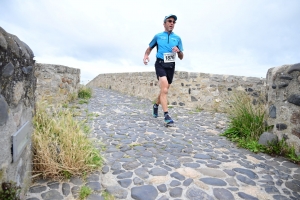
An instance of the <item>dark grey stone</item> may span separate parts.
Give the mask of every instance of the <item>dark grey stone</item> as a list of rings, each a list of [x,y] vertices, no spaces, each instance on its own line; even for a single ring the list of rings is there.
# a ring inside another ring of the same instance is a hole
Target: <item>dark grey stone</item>
[[[217,186],[226,186],[227,184],[226,182],[220,179],[216,178],[202,178],[199,180],[207,184]]]
[[[174,188],[170,189],[170,193],[169,191],[170,196],[174,198],[177,197],[181,197],[183,189],[179,187]]]
[[[202,200],[202,199],[205,200],[214,200],[214,198],[210,196],[205,192],[202,190],[198,188],[193,187],[189,189],[188,189],[186,193],[187,198],[191,200],[199,200],[197,199]]]
[[[191,101],[194,102],[199,100],[193,96],[191,96]]]
[[[50,181],[52,182],[48,182],[47,185],[50,189],[58,189],[59,187],[59,182],[55,181]]]
[[[287,129],[287,125],[283,123],[277,123],[276,126],[277,130],[281,130],[279,131]],[[300,99],[299,98],[299,100],[300,100]]]
[[[279,193],[280,194],[279,190],[274,186],[266,186],[265,189],[265,191],[269,194]]]
[[[29,192],[32,193],[40,193],[46,190],[48,188],[45,186],[38,185],[30,187]]]
[[[111,174],[115,175],[120,174],[125,172],[125,170],[116,170]]]
[[[168,173],[168,171],[164,169],[160,168],[154,168],[150,170],[149,174],[151,174],[153,176],[166,176]]]
[[[177,172],[172,172],[174,173],[170,174],[170,176],[182,181],[183,180],[185,180],[185,177]]]
[[[92,174],[88,176],[86,181],[88,182],[92,182],[99,181],[99,175],[93,174]]]
[[[8,110],[9,108],[7,103],[2,95],[0,93],[0,126],[2,126],[7,122],[8,118]]]
[[[100,192],[101,190],[101,184],[98,182],[89,182],[85,184],[86,186],[97,192]]]
[[[131,190],[131,196],[133,199],[140,200],[155,200],[158,195],[158,191],[156,190],[154,186],[150,185],[143,185],[145,186],[133,187]]]
[[[137,177],[136,176],[133,180],[134,184],[137,185],[143,185],[144,184],[143,180]]]
[[[109,186],[105,188],[107,189],[106,190],[115,197],[121,199],[126,199],[128,194],[128,192],[123,188],[119,186]]]
[[[62,193],[64,196],[68,196],[70,193],[70,185],[67,183],[63,183],[62,186]]]
[[[272,84],[272,89],[276,89],[277,85],[276,87],[276,84]]]
[[[269,109],[269,117],[272,118],[276,118],[276,106],[272,105],[271,105]]]
[[[234,191],[239,191],[239,189],[235,187],[230,187],[226,189],[229,189],[227,190]]]
[[[282,74],[282,76],[281,74],[279,78],[281,79],[288,80],[292,80],[293,78],[293,76],[285,74]]]
[[[218,199],[220,200],[227,199],[233,200],[235,199],[231,192],[229,190],[222,188],[214,188],[213,191],[214,196]]]
[[[193,181],[193,179],[189,178],[187,179],[183,182],[184,187],[185,186],[189,186]]]
[[[285,182],[285,186],[291,190],[295,192],[299,192],[300,190],[300,181],[294,180],[290,181]]]
[[[135,170],[134,169],[134,173],[138,176],[143,179],[147,179],[149,176],[147,168],[139,168]]]
[[[181,182],[180,182],[176,180],[172,180],[170,184],[171,187],[175,187],[181,185]]]
[[[181,164],[178,160],[174,158],[175,159],[171,158],[166,158],[165,160],[165,164],[169,166],[173,167],[177,169],[178,168],[180,168]]]
[[[161,197],[157,200],[169,200],[165,195]]]
[[[235,176],[236,174],[234,171],[227,169],[222,170],[230,176]]]
[[[91,194],[85,199],[88,200],[105,200],[103,197],[97,194]]]
[[[162,185],[157,186],[157,188],[159,191],[163,193],[167,191],[167,188],[165,184],[160,184]]]
[[[201,159],[210,159],[212,158],[208,155],[204,154],[195,154],[194,158]]]
[[[299,168],[299,165],[296,164],[288,161],[287,162],[283,162],[282,165],[288,168]]]
[[[121,187],[125,188],[129,188],[128,187],[132,182],[132,180],[130,179],[121,179],[123,180],[118,180],[118,182],[121,186]]]
[[[121,168],[121,163],[119,162],[114,162],[112,166],[111,165],[111,170],[115,171],[116,170],[120,170]]]
[[[276,181],[276,185],[279,186],[281,186],[283,182],[283,181],[279,179],[279,180]]]
[[[183,163],[184,166],[192,168],[196,168],[200,167],[200,164],[196,163]]]
[[[28,198],[25,200],[39,200],[39,199],[34,197],[32,198]]]
[[[74,184],[75,185],[79,185],[79,186],[83,184],[83,182],[81,178],[77,177],[71,177],[70,182]]]
[[[256,183],[250,179],[242,175],[237,175],[236,178],[240,181],[244,183],[249,185],[256,186]]]
[[[289,74],[295,71],[300,71],[300,63],[296,64],[295,64],[291,66],[290,67],[287,73],[289,73]]]
[[[300,106],[300,94],[294,94],[290,96],[289,96],[287,100],[288,100],[288,102],[298,106]]]
[[[133,172],[124,172],[126,173],[119,174],[117,177],[118,179],[131,178],[133,174]]]
[[[9,62],[9,63],[5,65],[2,71],[2,76],[5,77],[9,77],[13,75],[14,71],[14,65],[13,64]]]
[[[258,179],[258,175],[252,171],[247,169],[239,168],[233,168],[234,171],[248,176],[250,179]]]
[[[290,199],[282,195],[273,195],[274,200],[290,200]]]
[[[289,84],[287,83],[281,83],[277,85],[279,86],[278,87],[279,89],[287,87]]]
[[[74,186],[71,188],[71,192],[74,198],[78,198],[79,197],[80,187],[78,186]]]
[[[242,198],[242,199],[251,200],[259,200],[259,199],[250,195],[243,192],[238,192],[238,196]]]
[[[137,168],[137,167],[141,165],[139,162],[135,161],[133,162],[129,162],[125,163],[122,165],[124,169],[128,170],[132,170]]]
[[[41,194],[42,199],[45,200],[62,200],[65,198],[56,190],[51,190],[47,192]]]

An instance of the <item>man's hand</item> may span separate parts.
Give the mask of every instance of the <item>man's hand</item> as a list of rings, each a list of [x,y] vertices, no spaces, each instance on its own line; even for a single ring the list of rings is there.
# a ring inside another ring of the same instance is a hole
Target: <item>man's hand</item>
[[[177,46],[175,46],[172,48],[172,52],[179,53],[180,51]]]
[[[148,55],[145,55],[143,61],[146,66],[150,60]]]
[[[175,45],[172,49],[173,52],[177,53],[180,60],[184,59],[183,58],[183,52],[179,50],[180,49],[176,46]]]

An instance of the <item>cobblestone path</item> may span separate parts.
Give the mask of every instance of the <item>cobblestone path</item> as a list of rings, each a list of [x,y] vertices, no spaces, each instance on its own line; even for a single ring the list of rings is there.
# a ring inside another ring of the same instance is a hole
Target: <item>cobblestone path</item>
[[[225,130],[227,121],[226,115],[220,113],[198,112],[180,107],[169,108],[169,113],[176,123],[176,127],[168,128],[164,127],[161,106],[159,110],[160,117],[152,118],[152,101],[129,96],[107,89],[98,88],[94,90],[93,97],[87,107],[88,111],[99,114],[91,123],[94,129],[90,137],[102,141],[106,147],[104,154],[106,161],[102,171],[95,172],[84,179],[77,177],[72,177],[69,181],[61,182],[46,180],[37,181],[30,189],[27,195],[27,200],[74,199],[78,197],[77,193],[81,186],[86,185],[93,189],[95,193],[86,198],[89,200],[104,199],[100,192],[105,190],[114,195],[116,199],[157,200],[175,199],[200,200],[211,200],[215,199],[226,200],[240,199],[255,200],[273,199],[278,200],[292,199],[293,200],[300,199],[300,166],[292,163],[283,158],[276,158],[263,154],[256,154],[243,149],[238,149],[233,143],[218,135]]]

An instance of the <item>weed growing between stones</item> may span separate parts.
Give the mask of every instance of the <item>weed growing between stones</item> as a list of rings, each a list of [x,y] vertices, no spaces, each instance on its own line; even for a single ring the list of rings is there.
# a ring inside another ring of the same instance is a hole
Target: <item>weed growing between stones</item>
[[[3,200],[1,199],[10,200],[20,200],[20,194],[21,188],[18,186],[16,186],[16,183],[7,182],[3,182],[1,186],[0,195],[0,199]]]
[[[115,200],[115,197],[108,192],[106,191],[105,190],[102,194],[102,197],[106,200]]]
[[[83,124],[74,119],[74,113],[69,109],[60,107],[54,108],[44,103],[38,103],[36,109],[36,114],[33,121],[34,127],[35,128],[32,139],[33,143],[33,171],[37,177],[40,175],[44,178],[67,178],[71,175],[80,175],[84,172],[89,172],[100,167],[103,163],[103,159],[99,152],[88,138],[86,133],[87,129],[83,128]]]
[[[266,146],[262,145],[258,143],[259,138],[262,133],[273,127],[271,126],[266,126],[264,122],[265,120],[265,111],[264,104],[259,102],[259,101],[254,105],[249,95],[244,92],[234,94],[229,104],[230,109],[228,109],[229,118],[230,122],[229,121],[228,129],[221,135],[226,137],[232,141],[237,143],[239,147],[245,148],[251,151],[256,153],[260,152],[264,152],[273,155],[280,155],[285,157],[289,159],[294,162],[300,162],[300,156],[296,156],[294,147],[289,147],[284,138],[277,143],[271,143]]]
[[[78,94],[78,98],[86,99],[90,99],[92,95],[92,89],[85,86],[81,86],[79,89]]]
[[[79,195],[79,199],[82,200],[86,199],[87,195],[88,196],[92,193],[92,189],[87,186],[82,186],[80,189]]]

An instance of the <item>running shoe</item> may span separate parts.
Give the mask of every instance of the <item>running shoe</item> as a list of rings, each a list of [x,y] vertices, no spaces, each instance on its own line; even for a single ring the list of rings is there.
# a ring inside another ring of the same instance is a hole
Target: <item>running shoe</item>
[[[155,103],[153,106],[153,117],[156,118],[158,117],[158,105],[157,107]]]
[[[165,124],[169,125],[170,124],[174,124],[174,122],[171,117],[167,114],[166,113],[164,120]]]

